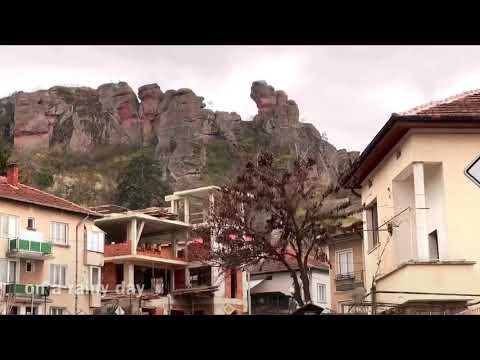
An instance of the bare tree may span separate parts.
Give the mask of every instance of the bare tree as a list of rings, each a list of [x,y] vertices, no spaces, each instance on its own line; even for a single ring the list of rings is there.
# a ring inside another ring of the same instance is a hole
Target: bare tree
[[[336,186],[320,189],[315,178],[309,176],[316,161],[303,156],[298,156],[289,169],[275,167],[274,157],[269,153],[261,152],[254,161],[249,161],[235,180],[221,189],[220,196],[215,198],[215,204],[210,210],[209,220],[206,226],[195,231],[196,237],[216,240],[207,246],[197,246],[188,251],[191,257],[204,260],[226,268],[242,268],[268,261],[280,263],[289,271],[293,281],[294,297],[300,306],[311,301],[309,270],[309,264],[314,261],[323,262],[328,261],[324,249],[332,235],[337,232],[342,218],[349,215],[345,210],[349,204],[344,202],[339,205],[334,201],[328,201],[337,190]]]

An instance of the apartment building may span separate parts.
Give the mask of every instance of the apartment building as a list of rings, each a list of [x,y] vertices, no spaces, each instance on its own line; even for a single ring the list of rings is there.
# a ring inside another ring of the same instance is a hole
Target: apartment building
[[[224,270],[199,262],[189,261],[188,252],[194,246],[214,246],[214,239],[191,239],[191,230],[207,220],[209,208],[213,204],[217,187],[211,186],[175,192],[164,199],[171,204],[170,209],[154,208],[132,211],[105,207],[96,209],[106,215],[94,223],[106,233],[105,256],[105,264],[102,275],[102,283],[107,290],[102,302],[107,306],[117,304],[123,309],[128,308],[128,313],[159,315],[176,315],[191,314],[206,315],[229,314],[244,314],[247,310],[245,276],[243,272],[235,270]],[[128,293],[118,293],[119,288],[133,290]]]
[[[76,204],[26,185],[19,183],[19,171],[17,165],[9,165],[6,176],[0,176],[0,281],[1,285],[0,298],[0,314],[91,314],[96,307],[100,306],[100,294],[96,289],[100,283],[101,268],[103,264],[103,232],[94,226],[94,221],[100,215]]]
[[[400,114],[393,114],[360,156],[358,161],[343,182],[360,193],[363,207],[365,274],[366,290],[374,312],[409,314],[447,314],[458,313],[480,298],[480,249],[477,224],[480,211],[480,186],[474,179],[474,162],[480,155],[480,91],[471,91],[441,101],[428,104]]]
[[[362,300],[365,294],[364,281],[364,259],[362,234],[354,228],[352,231],[335,235],[329,245],[329,257],[331,265],[330,273],[331,291],[331,302],[332,310],[339,314],[360,313],[365,312],[366,309],[353,306]],[[357,224],[361,225],[361,221]]]

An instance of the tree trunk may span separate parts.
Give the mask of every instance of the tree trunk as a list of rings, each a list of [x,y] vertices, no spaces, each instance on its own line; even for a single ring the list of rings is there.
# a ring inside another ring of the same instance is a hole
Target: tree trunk
[[[300,271],[301,281],[302,279],[303,291],[304,299],[305,303],[307,303],[311,302],[310,284],[310,280],[308,274],[308,270],[301,268]]]
[[[295,272],[292,272],[291,276],[293,280],[294,286],[294,299],[296,300],[300,307],[304,305],[304,303],[302,297],[302,293],[301,289],[297,276]]]

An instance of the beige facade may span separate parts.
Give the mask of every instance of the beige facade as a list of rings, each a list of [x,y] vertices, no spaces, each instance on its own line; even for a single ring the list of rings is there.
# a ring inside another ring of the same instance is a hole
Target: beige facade
[[[329,257],[331,265],[330,275],[331,289],[331,306],[332,310],[338,313],[349,313],[357,295],[360,296],[364,293],[364,263],[363,240],[359,233],[354,233],[345,234],[339,235],[334,238],[332,244],[329,245]]]
[[[474,129],[432,129],[410,129],[365,178],[361,184],[361,194],[364,207],[364,247],[366,288],[368,292],[376,275],[377,302],[397,304],[426,303],[451,303],[461,307],[465,302],[479,297],[471,296],[480,293],[480,244],[478,240],[478,215],[480,211],[480,188],[464,175],[464,171],[468,164],[480,154],[480,133]],[[376,220],[372,220],[374,206],[378,215]],[[380,293],[383,291],[413,292],[411,293]],[[435,294],[417,294],[422,292]]]
[[[102,232],[94,226],[92,216],[85,220],[86,215],[12,200],[0,199],[0,215],[13,217],[18,219],[11,224],[16,223],[16,230],[10,230],[9,236],[2,236],[0,243],[0,258],[7,270],[15,273],[15,280],[8,275],[7,283],[17,285],[17,291],[8,291],[4,283],[0,312],[5,314],[7,310],[11,313],[24,314],[28,311],[32,304],[32,296],[25,294],[23,285],[31,284],[36,285],[47,284],[51,286],[49,296],[33,296],[34,312],[38,314],[48,314],[52,313],[75,314],[75,297],[74,293],[75,283],[80,290],[77,300],[77,314],[91,314],[94,308],[99,306],[99,294],[87,291],[90,285],[92,266],[97,267],[97,272],[103,265],[103,255],[101,251],[88,251],[86,244],[89,232]],[[43,242],[51,244],[51,251],[47,254],[41,254],[34,251],[12,251],[12,239],[24,239],[29,219],[34,219],[34,230],[29,231],[35,238],[42,238]],[[56,243],[53,235],[54,223],[66,224],[66,236],[57,237],[65,240],[65,244]],[[62,285],[58,286],[51,284],[52,265],[65,266],[65,272],[58,271],[57,281]],[[79,224],[78,233],[78,248],[76,248],[76,231]],[[68,287],[72,288],[71,292]]]

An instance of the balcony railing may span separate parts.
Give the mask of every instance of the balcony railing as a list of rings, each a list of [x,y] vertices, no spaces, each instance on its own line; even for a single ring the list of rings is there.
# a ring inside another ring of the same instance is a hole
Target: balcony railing
[[[31,284],[7,284],[5,288],[6,294],[13,295],[17,297],[31,297],[33,293],[34,298],[40,298],[45,296],[49,296],[50,292],[50,288],[47,286]]]
[[[153,245],[147,244],[140,244],[137,248],[137,254],[139,255],[150,256],[168,259],[177,260],[184,260],[183,251],[178,251],[177,255],[181,256],[175,256],[172,252],[172,248],[164,247],[163,248],[158,245],[154,244]]]
[[[354,289],[363,286],[363,271],[359,271],[355,272],[336,274],[335,279],[336,287],[336,291],[346,291]]]
[[[52,246],[51,242],[45,242],[26,240],[17,238],[9,240],[9,246],[8,248],[10,255],[14,255],[18,256],[25,255],[25,257],[32,257],[30,256],[39,257],[47,257],[52,255]]]

